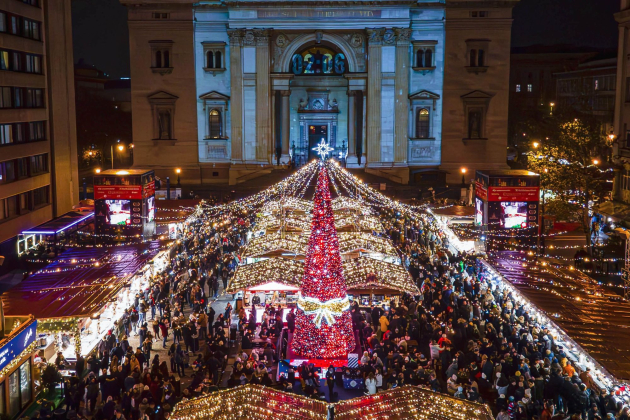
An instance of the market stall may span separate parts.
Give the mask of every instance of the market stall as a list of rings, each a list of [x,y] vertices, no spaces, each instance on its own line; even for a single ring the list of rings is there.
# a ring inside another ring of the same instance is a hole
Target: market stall
[[[109,330],[113,329],[125,310],[131,306],[136,293],[147,288],[153,265],[147,263],[162,250],[164,243],[156,241],[120,247],[79,248],[67,250],[53,263],[36,272],[2,295],[4,313],[8,316],[20,316],[31,315],[38,319],[39,325],[38,332],[46,335],[42,350],[47,354],[55,354],[60,350],[67,360],[74,360],[77,353],[87,355],[94,349]]]

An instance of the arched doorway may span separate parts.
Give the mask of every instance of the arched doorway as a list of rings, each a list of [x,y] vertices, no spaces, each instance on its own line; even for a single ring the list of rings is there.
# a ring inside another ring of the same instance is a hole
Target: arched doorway
[[[299,166],[317,157],[312,149],[323,140],[336,150],[331,154],[338,159],[344,159],[347,152],[347,97],[348,81],[343,76],[348,68],[348,61],[346,56],[335,44],[323,41],[319,43],[310,42],[295,52],[289,61],[287,70],[295,76],[291,81],[291,109],[296,111],[291,117],[294,162]]]

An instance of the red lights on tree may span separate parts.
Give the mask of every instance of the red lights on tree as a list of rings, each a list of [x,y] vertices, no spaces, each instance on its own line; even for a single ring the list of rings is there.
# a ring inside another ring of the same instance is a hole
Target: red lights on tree
[[[349,302],[342,270],[342,263],[332,209],[328,175],[325,167],[320,168],[315,196],[310,238],[306,256],[304,274],[296,318],[296,326],[291,345],[292,351],[301,356],[312,358],[337,358],[344,357],[355,348],[355,339],[352,326]]]

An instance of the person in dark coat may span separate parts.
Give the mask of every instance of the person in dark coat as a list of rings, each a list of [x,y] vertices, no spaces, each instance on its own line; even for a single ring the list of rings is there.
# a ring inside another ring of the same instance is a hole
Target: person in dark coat
[[[77,357],[75,367],[76,376],[79,378],[82,378],[83,371],[85,370],[85,359],[79,354],[77,354]]]
[[[333,402],[335,379],[335,369],[333,365],[330,365],[326,373],[326,383],[328,387],[329,393],[329,402]]]
[[[291,308],[290,312],[286,315],[287,326],[290,332],[293,334],[295,327],[295,320],[296,316],[295,315],[294,308]]]

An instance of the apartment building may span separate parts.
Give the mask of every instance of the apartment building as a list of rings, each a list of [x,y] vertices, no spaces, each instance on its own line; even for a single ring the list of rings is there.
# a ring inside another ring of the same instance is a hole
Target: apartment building
[[[77,157],[71,17],[70,0],[0,0],[0,243],[18,235],[21,231],[36,226],[71,210],[78,201]],[[0,255],[7,255],[5,247],[1,247]]]

